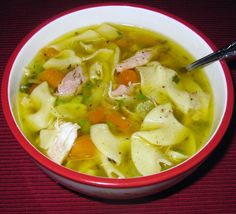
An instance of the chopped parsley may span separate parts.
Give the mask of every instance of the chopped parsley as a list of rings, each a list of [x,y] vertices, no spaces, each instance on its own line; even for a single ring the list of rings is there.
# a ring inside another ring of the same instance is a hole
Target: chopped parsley
[[[172,81],[176,83],[177,85],[179,83],[180,79],[178,75],[174,75],[172,78]]]

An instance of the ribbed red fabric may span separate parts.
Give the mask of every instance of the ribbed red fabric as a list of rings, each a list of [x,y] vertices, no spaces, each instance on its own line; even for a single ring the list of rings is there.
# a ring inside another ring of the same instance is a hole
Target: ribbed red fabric
[[[44,174],[24,151],[15,139],[7,125],[3,115],[2,108],[0,108],[0,213],[77,213],[81,214],[86,213],[165,213],[171,214],[174,213],[232,213],[236,213],[236,132],[235,125],[236,111],[234,110],[233,117],[227,133],[218,147],[198,170],[182,182],[178,184],[174,187],[166,191],[146,198],[122,202],[93,199],[71,191],[57,184]],[[105,0],[101,1],[95,1],[69,0],[65,1],[59,0],[41,1],[37,0],[31,1],[30,0],[10,1],[4,0],[0,2],[0,80],[2,80],[2,76],[8,59],[16,46],[21,40],[28,33],[42,22],[63,11],[86,4],[107,2]],[[198,1],[181,0],[149,1],[142,0],[134,1],[129,0],[130,3],[134,3],[143,4],[165,10],[176,15],[192,24],[208,36],[214,42],[217,47],[221,47],[233,41],[236,41],[236,1],[232,0]],[[228,63],[232,76],[234,84],[236,86],[236,58]]]

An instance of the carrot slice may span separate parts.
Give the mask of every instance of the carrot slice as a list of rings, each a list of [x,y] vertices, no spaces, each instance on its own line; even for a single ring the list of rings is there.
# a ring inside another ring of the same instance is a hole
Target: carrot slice
[[[80,160],[92,158],[96,155],[96,148],[91,139],[89,135],[84,135],[79,137],[78,137],[75,141],[73,146],[69,154],[69,158],[74,159]]]
[[[128,86],[129,82],[134,83],[136,83],[140,81],[140,78],[136,71],[131,69],[127,69],[129,70],[122,71],[122,72],[118,74],[117,78],[117,82],[120,84],[123,84]]]
[[[39,78],[43,81],[47,81],[50,86],[54,88],[56,88],[61,82],[64,77],[64,74],[61,72],[57,70],[53,69],[47,69],[45,70],[41,73],[41,74]]]
[[[42,53],[45,57],[50,58],[55,56],[60,52],[58,50],[52,47],[47,47],[49,48],[44,48],[42,51]]]
[[[88,115],[88,119],[92,124],[108,122],[109,124],[109,122],[115,125],[116,129],[126,134],[130,134],[132,132],[132,128],[133,128],[130,120],[117,111],[111,110],[107,110],[106,108],[99,106],[101,107],[98,107],[94,110],[89,112]]]
[[[109,122],[113,123],[117,128],[120,131],[125,133],[129,133],[131,128],[131,122],[125,117],[120,113],[115,111],[114,111],[110,112],[110,113],[106,115],[106,121]]]
[[[105,109],[102,107],[98,107],[94,110],[89,112],[88,115],[88,120],[92,123],[94,124],[104,122],[105,120]]]

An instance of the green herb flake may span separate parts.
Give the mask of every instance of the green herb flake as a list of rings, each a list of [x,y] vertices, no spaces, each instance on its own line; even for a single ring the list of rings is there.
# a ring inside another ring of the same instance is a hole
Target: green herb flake
[[[90,81],[89,81],[85,84],[84,88],[85,90],[89,90],[93,88],[94,86],[94,84]]]
[[[29,93],[29,89],[32,85],[32,83],[26,83],[28,84],[24,84],[20,86],[20,92],[25,93]]]
[[[146,99],[145,95],[142,94],[141,89],[137,95],[136,94],[136,99],[141,101],[145,101]]]
[[[80,127],[80,131],[84,134],[88,134],[90,130],[90,127],[91,125],[89,121],[85,119],[80,119],[82,120],[79,120],[78,124],[79,124],[81,128]]]
[[[118,132],[117,128],[115,124],[109,121],[105,124],[107,124],[112,133],[113,133],[117,134]]]
[[[176,83],[177,85],[179,83],[180,79],[178,75],[174,75],[172,78],[172,81]]]

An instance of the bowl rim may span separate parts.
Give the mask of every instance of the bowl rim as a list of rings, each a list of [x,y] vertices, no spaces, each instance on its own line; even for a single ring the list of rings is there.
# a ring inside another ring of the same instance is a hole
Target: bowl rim
[[[222,68],[226,79],[227,93],[227,99],[226,108],[220,126],[210,141],[199,151],[195,155],[184,162],[170,169],[157,174],[146,176],[132,178],[118,179],[98,177],[87,175],[71,170],[52,161],[44,155],[39,152],[36,148],[32,146],[26,138],[22,135],[15,122],[13,116],[13,114],[10,108],[10,102],[8,99],[8,86],[11,70],[15,60],[21,50],[31,37],[48,24],[56,19],[74,12],[86,9],[110,6],[118,6],[133,7],[143,9],[162,14],[183,24],[189,28],[203,39],[213,51],[217,50],[216,46],[211,41],[207,36],[186,21],[172,14],[161,9],[140,4],[127,3],[109,2],[108,3],[88,4],[64,11],[55,16],[46,20],[35,28],[21,40],[11,55],[8,61],[3,74],[1,95],[3,111],[9,127],[14,136],[28,154],[42,166],[58,175],[70,180],[84,184],[94,186],[108,188],[130,188],[153,185],[159,183],[165,182],[187,172],[200,164],[214,149],[220,142],[229,125],[233,110],[234,100],[234,93],[232,79],[229,70],[225,61],[220,62]]]

